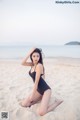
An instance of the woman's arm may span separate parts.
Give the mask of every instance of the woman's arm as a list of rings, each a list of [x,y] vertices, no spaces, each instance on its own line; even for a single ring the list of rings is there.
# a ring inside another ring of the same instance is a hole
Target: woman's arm
[[[27,62],[28,58],[29,58],[31,53],[36,49],[34,48],[32,48],[28,53],[25,59],[24,58],[21,64],[25,66],[33,66],[33,63],[31,62]]]
[[[38,85],[39,79],[40,81],[40,76],[42,72],[42,65],[39,63],[36,67],[36,74],[34,88],[33,86],[32,94],[30,99],[33,100],[35,92],[36,92]]]

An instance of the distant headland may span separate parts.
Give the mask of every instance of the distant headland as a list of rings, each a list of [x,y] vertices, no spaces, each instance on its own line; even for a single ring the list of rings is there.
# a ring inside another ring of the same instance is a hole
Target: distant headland
[[[80,45],[80,42],[76,41],[72,41],[65,44],[66,45]]]

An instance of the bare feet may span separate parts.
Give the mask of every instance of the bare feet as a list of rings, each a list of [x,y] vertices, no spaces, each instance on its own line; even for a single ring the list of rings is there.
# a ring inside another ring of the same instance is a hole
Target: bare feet
[[[27,99],[22,99],[24,100],[20,101],[19,105],[23,107],[31,107],[31,103],[28,101],[25,100]]]
[[[53,109],[53,110],[63,102],[62,100],[56,100],[54,104],[52,105]]]
[[[51,104],[48,108],[48,112],[52,111],[53,110],[63,102],[62,100],[55,100],[55,102]]]
[[[27,104],[28,105],[24,104],[23,100],[22,102],[19,103],[20,106],[25,107],[30,107],[38,102],[34,101],[33,101]]]

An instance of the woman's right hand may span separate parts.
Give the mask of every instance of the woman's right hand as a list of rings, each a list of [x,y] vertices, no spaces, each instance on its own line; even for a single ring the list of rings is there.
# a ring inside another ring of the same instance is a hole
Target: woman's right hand
[[[32,48],[31,48],[29,52],[28,51],[27,55],[25,59],[24,58],[21,64],[27,66],[32,66],[32,63],[27,62],[27,60],[30,56],[32,52],[37,48],[34,47]]]
[[[29,55],[37,48],[34,47],[30,49],[29,54]]]
[[[30,51],[33,52],[36,48],[34,46],[33,49],[32,47]]]

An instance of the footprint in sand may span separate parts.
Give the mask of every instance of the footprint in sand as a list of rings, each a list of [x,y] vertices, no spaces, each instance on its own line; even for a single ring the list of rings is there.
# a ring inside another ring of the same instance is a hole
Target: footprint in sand
[[[29,109],[25,108],[19,108],[21,109],[17,109],[15,113],[17,118],[20,117],[18,118],[23,119],[27,118],[32,117],[32,116],[34,112]],[[34,115],[35,115],[35,114],[34,113]]]
[[[1,101],[3,102],[0,102],[0,109],[3,109],[1,110],[6,109],[6,105],[5,101]]]
[[[0,103],[0,109],[2,109],[2,105],[3,106],[1,102]]]
[[[17,92],[19,88],[19,86],[13,86],[8,88],[10,89],[8,90],[15,91]]]
[[[5,97],[3,92],[0,91],[1,92],[0,95],[0,100],[4,99],[4,97]]]
[[[17,88],[14,86],[9,88],[11,90],[13,90]]]

